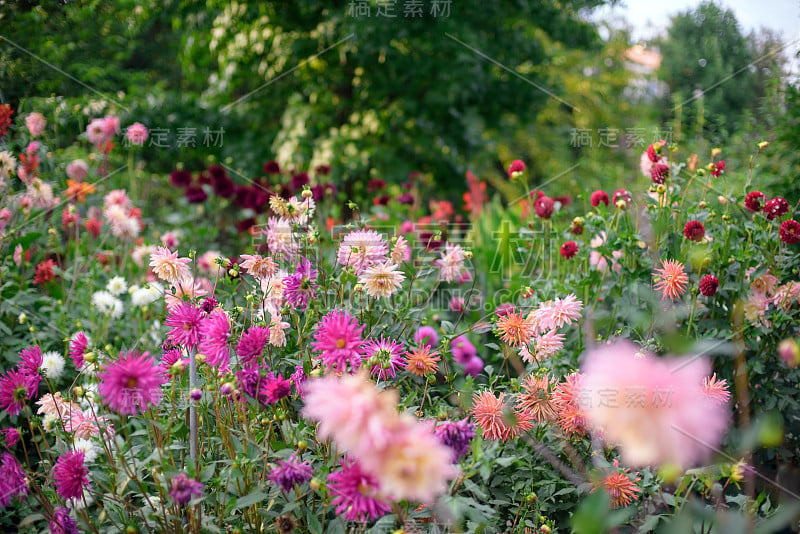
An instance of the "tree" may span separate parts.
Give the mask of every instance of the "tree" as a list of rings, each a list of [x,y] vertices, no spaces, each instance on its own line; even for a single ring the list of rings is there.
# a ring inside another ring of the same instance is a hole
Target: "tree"
[[[182,21],[185,40],[184,71],[193,89],[201,91],[209,105],[242,113],[259,132],[270,153],[297,166],[329,163],[345,172],[348,182],[364,182],[373,169],[398,182],[419,169],[436,177],[436,181],[461,183],[467,163],[486,155],[485,132],[499,129],[504,115],[511,114],[532,120],[551,97],[543,89],[559,94],[554,59],[546,54],[544,42],[557,41],[566,50],[599,46],[596,28],[581,17],[581,12],[600,4],[600,0],[565,2],[547,1],[541,2],[506,1],[485,3],[433,2],[305,2],[232,4],[221,1],[207,2],[203,12]],[[245,168],[259,163],[239,159]]]
[[[118,2],[42,0],[21,4],[3,13],[4,36],[70,74],[68,78],[5,41],[0,41],[0,59],[6,99],[18,101],[31,96],[80,95],[97,98],[88,88],[113,96],[125,91],[123,119],[166,128],[224,126],[226,142],[218,155],[250,177],[260,173],[263,162],[277,157],[285,166],[302,169],[330,163],[347,190],[375,174],[399,183],[417,169],[441,184],[462,184],[465,170],[474,160],[498,163],[495,147],[486,142],[489,135],[507,135],[510,114],[529,124],[565,90],[558,55],[602,48],[596,25],[587,20],[586,13],[607,0],[462,2],[443,0],[380,0],[268,2],[213,0],[201,3],[122,0]],[[200,147],[191,151],[162,150],[154,157],[195,166],[208,160]],[[567,115],[575,111],[567,104],[559,104]]]
[[[659,44],[663,57],[659,76],[668,84],[669,92],[668,101],[669,117],[679,116],[685,132],[706,132],[716,141],[727,137],[735,130],[742,115],[747,110],[752,110],[757,103],[759,91],[755,74],[757,67],[752,63],[756,59],[753,49],[743,35],[732,11],[722,8],[714,2],[704,2],[695,10],[682,13],[673,18],[666,37]]]

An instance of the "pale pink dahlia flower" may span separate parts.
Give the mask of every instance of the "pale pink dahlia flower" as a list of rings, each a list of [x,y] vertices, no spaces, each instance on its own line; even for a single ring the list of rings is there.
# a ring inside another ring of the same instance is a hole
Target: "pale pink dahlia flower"
[[[584,378],[579,397],[590,427],[595,431],[601,431],[608,442],[619,445],[623,460],[633,466],[672,464],[685,468],[708,460],[714,448],[718,446],[728,425],[728,413],[725,407],[707,395],[703,383],[708,374],[709,365],[706,359],[695,356],[679,358],[661,358],[648,354],[637,358],[638,346],[624,340],[601,346],[587,352],[582,369]]]

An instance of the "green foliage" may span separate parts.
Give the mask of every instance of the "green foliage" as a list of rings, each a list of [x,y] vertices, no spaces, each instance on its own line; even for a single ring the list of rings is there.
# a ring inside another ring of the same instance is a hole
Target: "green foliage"
[[[687,133],[708,134],[714,143],[730,136],[740,124],[743,112],[754,107],[760,91],[757,78],[754,74],[758,67],[751,64],[756,57],[753,48],[741,32],[739,24],[732,11],[721,7],[712,1],[706,1],[694,10],[684,12],[674,17],[667,36],[659,43],[663,58],[659,75],[670,88],[666,107],[671,110],[668,116],[677,116]]]

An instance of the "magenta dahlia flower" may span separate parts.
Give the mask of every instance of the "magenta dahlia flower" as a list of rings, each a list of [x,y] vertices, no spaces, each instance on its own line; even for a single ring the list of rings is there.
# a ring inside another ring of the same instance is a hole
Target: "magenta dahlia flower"
[[[259,400],[261,397],[261,384],[263,379],[260,374],[258,366],[245,367],[237,371],[235,375],[237,384],[240,390],[252,398]]]
[[[379,340],[371,339],[364,345],[365,353],[365,357],[370,367],[370,374],[377,377],[380,381],[395,377],[397,370],[405,367],[405,360],[404,355],[406,352],[402,344],[394,340],[385,338],[382,335]]]
[[[434,433],[441,443],[453,450],[453,462],[457,463],[461,457],[466,456],[470,449],[470,442],[475,436],[476,425],[467,418],[457,421],[442,421],[436,425]]]
[[[148,352],[141,354],[137,351],[131,351],[127,355],[123,355],[117,360],[105,366],[102,373],[98,373],[100,396],[112,409],[122,414],[133,415],[143,412],[150,407],[158,405],[162,396],[161,385],[165,381],[158,365]]]
[[[189,359],[184,357],[180,349],[173,348],[164,351],[159,366],[160,370],[166,375],[169,374],[175,364],[180,361],[185,366],[189,364]]]
[[[242,365],[249,366],[253,364],[262,353],[269,339],[270,332],[268,328],[259,326],[254,326],[249,328],[240,338],[236,350],[239,360]]]
[[[88,477],[89,470],[84,464],[84,452],[76,451],[71,451],[64,454],[58,458],[53,469],[53,477],[57,493],[64,499],[81,498],[84,488],[88,488],[90,485]]]
[[[27,495],[27,479],[21,465],[11,453],[3,453],[0,459],[0,509],[5,508],[11,501],[14,497]]]
[[[19,352],[20,360],[19,367],[24,374],[37,375],[42,365],[43,357],[39,345],[34,345],[26,348]]]
[[[50,530],[50,534],[80,534],[80,531],[77,526],[77,522],[71,517],[69,508],[61,507],[54,514],[52,520],[49,521],[48,525]]]
[[[2,441],[0,441],[0,446],[9,449],[18,443],[21,436],[18,430],[12,427],[0,429],[0,438],[2,438]]]
[[[346,520],[364,522],[368,519],[374,520],[385,515],[391,511],[391,506],[388,502],[379,497],[379,486],[376,478],[362,470],[357,461],[341,461],[341,470],[328,475],[328,489],[333,498],[331,504],[335,507],[336,513],[342,515]]]
[[[339,310],[331,312],[321,320],[314,337],[313,349],[320,352],[319,357],[329,370],[333,369],[338,372],[345,371],[349,362],[351,369],[358,369],[363,353],[363,342],[360,335],[365,326],[360,326],[356,320],[347,312]]]
[[[84,356],[88,347],[89,343],[88,339],[83,331],[78,331],[72,338],[69,345],[69,354],[73,361],[76,368],[79,369],[83,366],[84,360]]]
[[[218,367],[223,371],[227,371],[229,367],[230,355],[227,343],[229,336],[229,320],[227,314],[221,310],[217,310],[203,320],[200,326],[200,332],[201,338],[199,346],[199,350],[206,356],[206,363],[213,366]]]
[[[301,398],[305,398],[304,385],[308,378],[305,373],[302,365],[296,365],[294,373],[290,377],[290,381],[294,386],[298,395]]]
[[[24,408],[26,400],[32,400],[38,391],[38,386],[41,379],[38,374],[34,375],[29,375],[17,369],[12,369],[0,377],[0,407],[7,411],[8,415],[16,415]]]
[[[199,498],[203,496],[204,485],[201,483],[189,477],[185,473],[181,473],[171,479],[171,487],[170,496],[178,505],[186,505],[195,497]]]
[[[311,264],[307,259],[303,257],[297,263],[296,273],[283,279],[285,287],[284,292],[284,299],[290,304],[305,311],[307,307],[308,299],[316,297],[315,289],[319,287],[315,282],[318,275],[318,271],[312,268]]]
[[[451,350],[454,360],[463,365],[472,358],[477,355],[477,349],[464,334],[455,338],[451,342]]]
[[[421,326],[416,332],[413,338],[415,343],[432,348],[437,345],[439,341],[439,337],[435,329],[430,326]]]
[[[311,465],[308,461],[302,461],[294,454],[286,460],[278,460],[276,465],[266,477],[276,485],[280,486],[283,491],[288,493],[294,486],[304,483],[312,478],[313,472]]]
[[[264,397],[264,401],[269,404],[279,401],[280,399],[289,395],[291,391],[291,381],[283,378],[282,375],[269,372],[262,381],[262,393]]]
[[[200,339],[200,326],[202,319],[202,315],[201,310],[189,302],[183,301],[169,309],[168,315],[164,322],[166,326],[172,327],[168,334],[168,338],[175,344],[188,348],[192,348],[196,347]]]
[[[651,178],[654,183],[659,184],[664,184],[666,180],[670,174],[670,169],[669,165],[662,163],[656,163],[651,169]]]

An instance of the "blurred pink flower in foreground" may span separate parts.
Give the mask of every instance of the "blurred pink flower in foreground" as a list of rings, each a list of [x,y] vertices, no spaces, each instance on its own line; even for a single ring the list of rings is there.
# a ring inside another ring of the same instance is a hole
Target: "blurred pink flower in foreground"
[[[725,406],[707,395],[703,384],[710,368],[707,359],[694,356],[679,358],[661,358],[648,354],[637,358],[638,346],[624,340],[590,350],[586,355],[582,370],[585,377],[578,397],[587,416],[589,427],[595,432],[602,432],[607,442],[619,445],[623,461],[634,466],[671,463],[685,468],[707,460],[713,449],[718,446],[728,425],[728,412]]]
[[[436,438],[432,428],[408,414],[397,414],[396,407],[399,399],[396,391],[379,391],[364,372],[341,377],[329,376],[307,382],[304,413],[306,417],[319,422],[318,435],[322,438],[331,438],[342,452],[350,453],[368,473],[376,478],[382,491],[393,499],[429,502],[447,491],[448,480],[456,475],[457,471],[450,461],[452,452]]]

